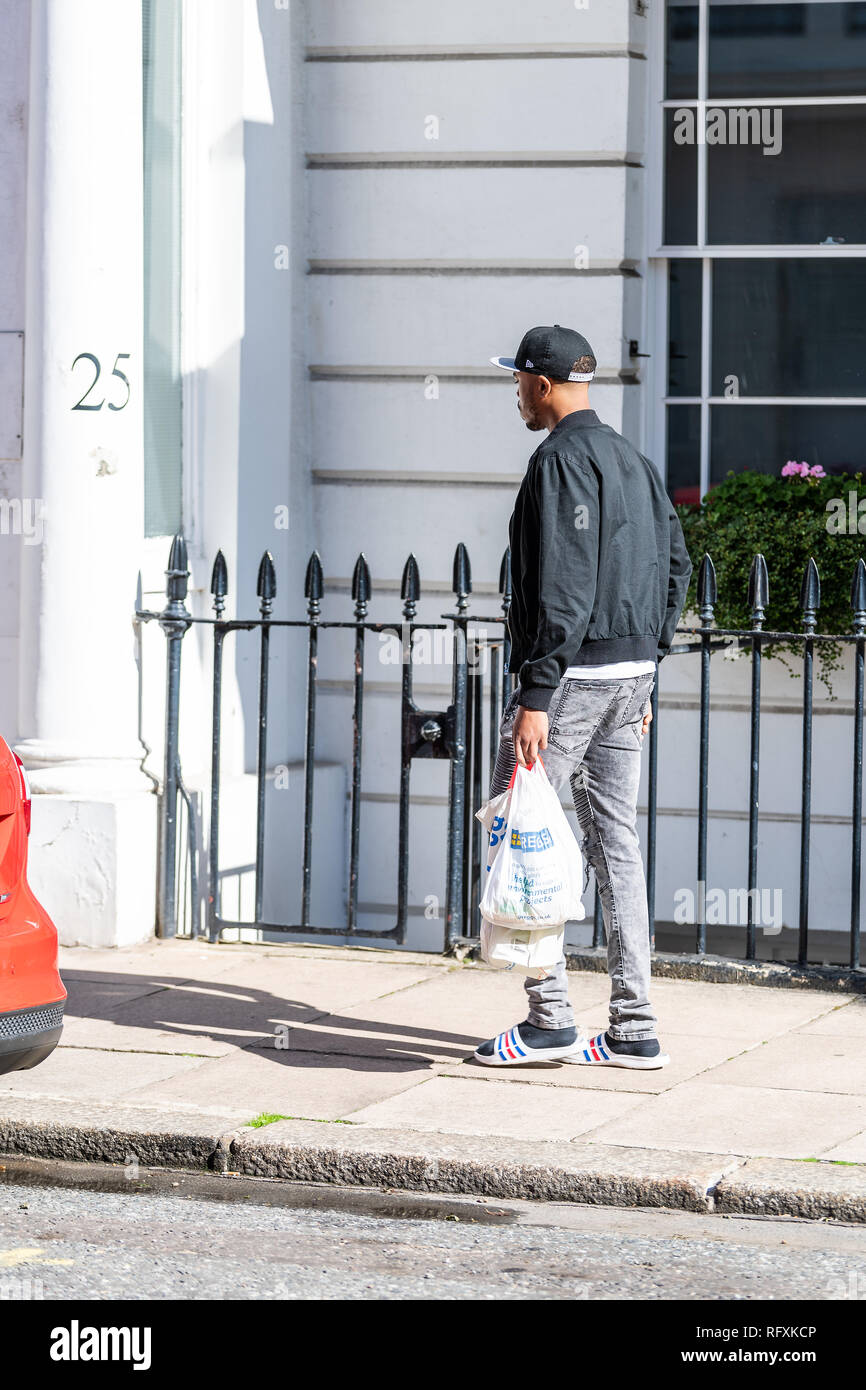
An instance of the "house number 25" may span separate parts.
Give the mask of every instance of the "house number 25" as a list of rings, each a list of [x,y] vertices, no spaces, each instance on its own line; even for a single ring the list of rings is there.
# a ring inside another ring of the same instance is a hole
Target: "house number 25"
[[[93,366],[95,373],[93,380],[84,393],[71,408],[75,410],[98,411],[106,404],[105,398],[99,402],[87,402],[87,398],[96,386],[102,370],[99,358],[88,352],[83,352],[78,355],[71,366],[73,371],[79,361],[84,360],[89,361]],[[111,376],[119,378],[126,388],[126,397],[119,403],[108,402],[108,410],[121,411],[128,403],[130,396],[130,384],[127,377],[118,365],[121,360],[130,359],[131,353],[119,353],[116,358]]]

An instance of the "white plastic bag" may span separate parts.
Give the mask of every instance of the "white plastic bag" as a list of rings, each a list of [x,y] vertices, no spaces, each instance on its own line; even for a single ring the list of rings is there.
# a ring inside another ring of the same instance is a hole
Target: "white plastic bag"
[[[487,802],[476,815],[489,833],[486,879],[479,904],[482,917],[492,925],[533,930],[563,925],[568,920],[582,920],[585,914],[581,898],[583,883],[583,865],[580,850],[540,759],[530,769],[517,765],[508,790]]]
[[[482,918],[480,943],[482,959],[494,968],[508,970],[519,968],[528,975],[540,980],[550,974],[563,955],[564,943],[564,925],[532,930],[528,928],[506,927],[492,924]]]

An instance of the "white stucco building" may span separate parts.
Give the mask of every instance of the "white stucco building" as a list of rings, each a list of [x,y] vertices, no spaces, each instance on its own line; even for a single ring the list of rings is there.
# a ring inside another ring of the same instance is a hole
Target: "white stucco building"
[[[220,547],[229,566],[228,614],[253,617],[259,556],[270,549],[279,581],[274,613],[303,617],[303,571],[314,546],[325,565],[324,615],[350,619],[352,567],[363,549],[373,576],[372,618],[398,618],[400,574],[410,549],[420,564],[423,618],[450,610],[451,559],[458,540],[470,547],[477,611],[497,612],[496,583],[513,498],[532,444],[516,415],[508,377],[487,364],[534,324],[565,322],[588,335],[600,362],[592,404],[658,463],[676,500],[692,500],[734,466],[776,471],[792,455],[831,466],[863,466],[866,383],[860,323],[866,302],[866,208],[860,158],[866,114],[866,5],[825,0],[741,4],[652,0],[473,0],[0,0],[0,493],[7,503],[1,542],[0,729],[26,760],[34,790],[31,875],[67,942],[128,943],[154,932],[157,779],[161,774],[165,642],[155,623],[132,629],[139,579],[144,608],[161,608],[170,535],[182,527],[190,548],[192,612],[208,614],[211,562]],[[400,676],[369,639],[359,914],[368,928],[393,917]],[[314,916],[333,923],[343,911],[352,672],[350,634],[321,639]],[[676,658],[661,680],[658,920],[670,920],[675,889],[694,880],[698,674],[691,658]],[[849,668],[833,705],[816,697],[813,926],[838,933],[848,926],[852,729]],[[306,668],[301,636],[274,638],[268,764],[288,767],[289,793],[268,790],[269,909],[296,919]],[[761,881],[784,891],[786,925],[797,921],[800,689],[776,663],[767,663],[763,741]],[[739,885],[745,872],[748,672],[736,661],[716,668],[710,788],[710,883]],[[222,864],[249,908],[258,653],[253,637],[238,635],[226,644]],[[424,904],[443,894],[446,763],[413,770],[412,946],[436,947],[443,929]],[[676,143],[676,111],[758,104],[784,112],[782,148]],[[196,628],[184,638],[181,749],[187,785],[205,791],[210,747],[209,635]],[[416,676],[417,693],[433,706],[449,701],[449,664],[434,661]]]

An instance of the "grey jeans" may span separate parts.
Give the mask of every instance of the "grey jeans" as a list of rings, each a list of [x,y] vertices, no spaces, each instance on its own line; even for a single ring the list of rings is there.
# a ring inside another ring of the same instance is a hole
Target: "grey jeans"
[[[548,747],[541,757],[552,785],[558,789],[569,781],[583,840],[583,855],[595,873],[603,909],[611,987],[609,1034],[616,1039],[634,1041],[656,1037],[656,1018],[649,1002],[650,952],[645,878],[636,828],[636,813],[642,743],[641,724],[654,684],[653,674],[618,680],[562,680],[549,707]],[[574,1025],[564,958],[544,980],[525,979],[529,1002],[528,1021],[539,1027],[557,1029]],[[512,729],[519,701],[519,690],[507,703],[500,726],[500,744],[490,789],[491,798],[506,789],[515,764]]]

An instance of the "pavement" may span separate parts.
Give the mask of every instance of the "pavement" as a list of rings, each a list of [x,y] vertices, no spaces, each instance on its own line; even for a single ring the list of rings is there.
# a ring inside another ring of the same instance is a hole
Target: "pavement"
[[[133,1176],[137,1167],[159,1166],[307,1182],[533,1200],[866,1222],[866,997],[839,991],[656,978],[652,993],[671,1066],[648,1074],[545,1062],[512,1069],[487,1069],[471,1061],[477,1043],[526,1016],[522,980],[469,962],[381,949],[156,941],[128,950],[64,949],[60,961],[69,996],[62,1044],[41,1067],[0,1078],[0,1153],[124,1165]],[[570,971],[570,992],[579,1023],[593,1033],[607,1024],[607,977],[591,969]]]

